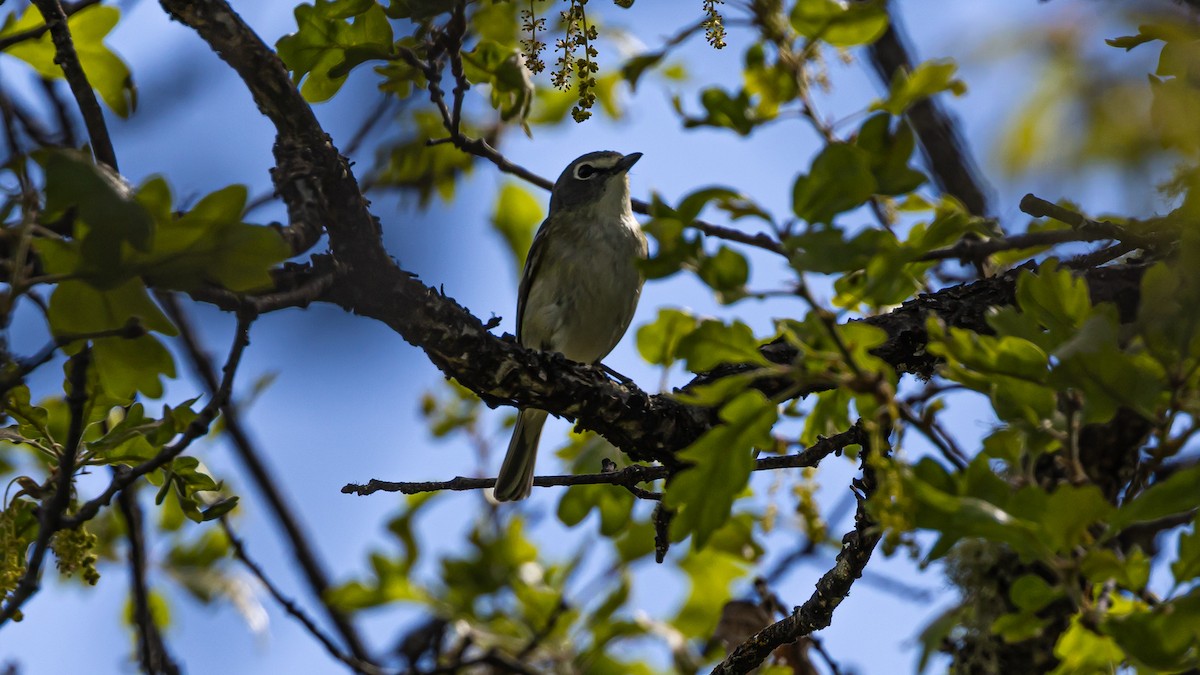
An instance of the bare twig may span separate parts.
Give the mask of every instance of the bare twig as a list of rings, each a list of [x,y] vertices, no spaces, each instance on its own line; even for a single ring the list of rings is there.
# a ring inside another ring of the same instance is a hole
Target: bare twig
[[[188,448],[192,442],[206,434],[224,402],[229,398],[237,369],[249,340],[249,327],[253,317],[240,315],[235,337],[223,369],[221,385],[211,399],[188,425],[174,443],[164,447],[152,458],[132,467],[117,466],[114,478],[100,495],[84,503],[75,514],[64,520],[64,527],[74,527],[95,517],[101,508],[109,504],[115,495],[141,477],[168,464]]]
[[[327,574],[292,509],[277,486],[277,482],[243,426],[237,409],[228,396],[221,399],[220,409],[236,455],[251,478],[256,488],[264,497],[278,524],[282,528],[313,595],[320,602],[354,657],[360,661],[369,662],[370,658],[361,638],[348,617],[324,600],[330,585]],[[188,318],[174,297],[167,293],[157,293],[158,298],[177,327],[193,369],[211,393],[219,389],[215,368],[211,359],[200,344]]]
[[[604,484],[630,486],[667,478],[675,469],[663,466],[632,465],[616,471],[587,474],[540,476],[534,479],[534,485],[540,487]],[[865,442],[865,432],[857,425],[848,430],[830,437],[819,439],[817,443],[796,454],[759,458],[752,471],[760,471],[817,466],[822,459],[849,446]],[[448,490],[453,491],[477,490],[494,487],[496,478],[469,478],[460,476],[448,481],[424,482],[392,482],[373,479],[366,484],[347,484],[341,489],[342,493],[364,496],[378,492],[399,492],[406,494]]]
[[[381,668],[372,663],[354,657],[342,651],[334,641],[301,609],[297,603],[286,596],[270,579],[263,570],[248,554],[244,542],[234,531],[224,515],[219,521],[231,545],[234,555],[264,587],[276,602],[318,640],[330,655],[351,668],[354,672],[366,675],[375,675],[385,672]]]

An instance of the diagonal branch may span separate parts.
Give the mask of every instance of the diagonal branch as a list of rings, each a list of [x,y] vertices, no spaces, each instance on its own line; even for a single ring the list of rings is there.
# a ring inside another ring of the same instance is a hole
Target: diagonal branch
[[[62,70],[82,114],[96,159],[114,169],[118,170],[116,157],[100,105],[79,61],[67,22],[67,15],[58,0],[31,0],[43,17],[50,32],[56,53],[54,61]]]
[[[596,431],[635,460],[655,461],[677,467],[676,453],[718,422],[714,409],[686,405],[669,395],[651,395],[634,386],[613,383],[600,367],[569,362],[559,355],[527,350],[511,339],[493,336],[483,322],[452,299],[399,267],[382,247],[379,228],[346,161],[332,145],[274,53],[222,0],[159,0],[172,16],[190,26],[242,77],[261,111],[274,123],[277,133],[275,151],[278,161],[307,169],[277,183],[295,226],[297,219],[314,218],[327,228],[339,274],[320,299],[386,324],[410,343],[422,349],[434,365],[482,398],[489,406],[514,405],[539,408],[575,421],[580,427]],[[888,339],[872,352],[900,372],[929,377],[938,363],[926,350],[925,321],[933,314],[952,326],[988,333],[987,315],[991,308],[1014,303],[1017,270],[1005,274],[919,296],[890,313],[863,320],[884,330]],[[1093,301],[1116,300],[1126,318],[1136,306],[1142,267],[1129,265],[1089,270],[1084,276],[1093,291]],[[829,386],[797,387],[793,378],[773,378],[755,382],[763,391],[801,396]],[[771,343],[761,350],[774,363],[792,364],[798,350],[785,343]],[[697,378],[693,385],[747,370],[734,364]]]
[[[934,179],[941,190],[957,198],[974,216],[987,217],[991,211],[988,201],[988,189],[971,158],[956,121],[936,99],[924,99],[905,113],[915,132]],[[876,73],[886,88],[900,72],[912,72],[913,64],[894,11],[889,11],[890,21],[888,29],[868,50]]]
[[[854,528],[843,537],[841,549],[832,568],[821,577],[811,597],[788,617],[763,629],[741,644],[712,671],[713,675],[727,675],[750,672],[765,660],[775,649],[830,625],[834,611],[849,594],[852,585],[861,575],[882,535],[867,510],[866,502],[875,491],[877,484],[874,468],[870,465],[877,455],[886,457],[887,447],[871,448],[864,445],[862,456],[862,478],[854,482],[858,499]]]
[[[368,661],[361,660],[342,651],[300,607],[277,587],[254,560],[250,558],[243,541],[234,531],[227,518],[223,516],[218,520],[229,541],[234,555],[266,589],[279,605],[317,639],[331,656],[350,667],[354,672],[364,675],[378,675],[384,671]]]
[[[273,516],[284,533],[294,556],[314,597],[320,602],[355,659],[369,662],[369,656],[360,636],[348,617],[331,606],[325,599],[330,584],[328,575],[294,512],[277,485],[277,481],[243,426],[239,412],[229,397],[224,397],[220,408],[225,424],[225,430],[231,440],[234,453],[267,503]],[[193,369],[203,382],[210,395],[215,396],[220,386],[214,364],[199,342],[188,318],[173,295],[159,292],[157,297],[180,332],[186,353]]]

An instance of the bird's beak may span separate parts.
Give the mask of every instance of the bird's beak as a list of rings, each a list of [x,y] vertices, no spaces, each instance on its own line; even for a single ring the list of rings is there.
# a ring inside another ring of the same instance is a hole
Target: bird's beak
[[[624,156],[623,158],[618,161],[614,167],[615,172],[622,173],[627,171],[642,157],[642,153],[636,152]]]

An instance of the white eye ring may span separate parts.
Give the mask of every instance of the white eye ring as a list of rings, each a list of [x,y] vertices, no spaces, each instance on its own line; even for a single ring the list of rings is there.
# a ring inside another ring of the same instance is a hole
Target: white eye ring
[[[587,163],[583,163],[575,167],[573,174],[574,178],[578,180],[589,180],[594,177],[599,173],[593,165]],[[582,173],[586,168],[587,172],[586,175]]]

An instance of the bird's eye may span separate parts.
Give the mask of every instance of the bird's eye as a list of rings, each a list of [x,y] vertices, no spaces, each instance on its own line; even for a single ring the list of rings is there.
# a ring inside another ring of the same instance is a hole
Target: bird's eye
[[[588,164],[583,164],[576,168],[575,175],[577,179],[585,180],[589,179],[595,175],[596,171],[592,165]]]

